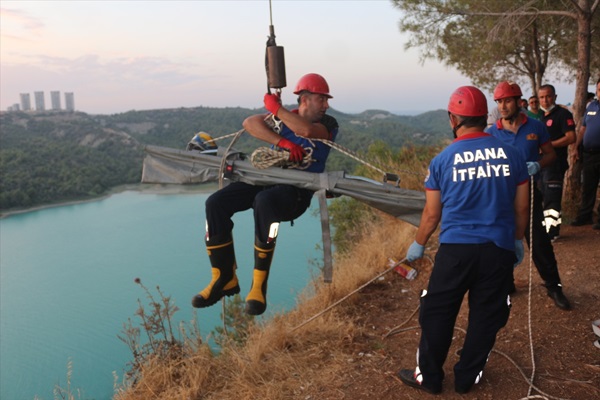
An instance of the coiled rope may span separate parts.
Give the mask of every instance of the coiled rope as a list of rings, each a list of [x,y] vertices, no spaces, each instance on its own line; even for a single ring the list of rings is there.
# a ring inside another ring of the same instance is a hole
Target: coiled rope
[[[290,152],[264,147],[259,147],[251,154],[251,158],[250,160],[253,166],[258,169],[265,169],[271,167],[291,168],[301,170],[308,168],[311,164],[313,160],[312,157],[313,149],[309,147],[305,148],[305,155],[300,162],[294,162],[289,159]]]

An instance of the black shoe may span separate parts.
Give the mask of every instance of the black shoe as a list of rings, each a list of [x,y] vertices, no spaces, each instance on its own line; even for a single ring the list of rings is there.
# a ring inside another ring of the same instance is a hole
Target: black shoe
[[[597,223],[592,226],[592,229],[596,230],[600,230],[600,222]]]
[[[240,288],[237,282],[237,277],[234,286],[228,289],[219,290],[211,290],[210,295],[205,299],[200,293],[196,295],[192,298],[192,306],[196,308],[203,308],[211,306],[218,302],[222,298],[226,296],[232,296],[240,292]]]
[[[260,315],[264,313],[266,309],[266,303],[263,303],[259,301],[254,300],[250,300],[246,302],[245,309],[246,314],[254,316],[256,316]]]
[[[229,282],[224,285],[219,277],[220,277],[219,269],[213,268],[213,279],[203,291],[195,295],[192,299],[192,306],[196,308],[203,308],[211,306],[225,296],[232,296],[240,292],[239,282],[234,270],[233,276]]]
[[[246,299],[245,312],[250,315],[257,316],[263,314],[267,307],[267,287],[268,271],[265,271],[254,269],[253,274],[253,279],[251,289]]]
[[[593,221],[591,219],[587,220],[581,219],[576,218],[570,225],[575,227],[580,226],[589,225],[593,224]]]
[[[466,387],[455,386],[455,389],[456,393],[462,394],[466,394],[470,392],[472,388],[472,386]]]
[[[441,393],[441,388],[430,388],[426,386],[422,386],[416,379],[414,375],[414,370],[406,369],[401,369],[397,374],[397,375],[403,383],[414,388],[424,391],[431,394],[437,394]]]
[[[509,294],[515,294],[517,290],[516,291],[516,287],[514,282],[513,280],[509,289]]]
[[[561,287],[555,287],[551,289],[548,289],[547,293],[549,297],[551,297],[554,302],[555,302],[556,306],[564,310],[571,310],[571,306],[570,303],[566,297],[563,293]]]
[[[548,232],[548,236],[549,236],[552,242],[553,242],[560,237],[560,228],[555,226],[552,226]]]

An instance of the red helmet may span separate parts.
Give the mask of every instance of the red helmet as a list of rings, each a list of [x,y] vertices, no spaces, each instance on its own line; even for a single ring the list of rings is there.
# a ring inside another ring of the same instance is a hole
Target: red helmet
[[[477,88],[473,86],[462,86],[455,90],[451,95],[448,106],[448,111],[453,114],[466,117],[486,116],[488,114],[487,101],[485,95]]]
[[[501,99],[512,97],[522,97],[522,93],[521,89],[517,83],[510,81],[503,81],[498,84],[495,89],[493,95],[495,101]]]
[[[329,87],[325,79],[321,75],[314,73],[309,73],[300,78],[293,93],[298,94],[303,91],[308,91],[312,93],[325,95],[329,98],[333,98],[329,93]]]

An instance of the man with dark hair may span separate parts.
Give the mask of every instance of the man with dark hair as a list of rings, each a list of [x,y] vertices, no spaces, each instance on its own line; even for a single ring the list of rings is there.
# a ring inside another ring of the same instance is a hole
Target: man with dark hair
[[[541,172],[541,185],[544,202],[544,224],[552,242],[558,238],[560,234],[563,188],[564,176],[569,167],[568,160],[568,146],[576,141],[574,117],[568,109],[556,105],[557,96],[554,86],[547,84],[541,86],[538,91],[540,106],[544,114],[541,120],[548,130],[557,158],[555,162],[543,168]]]
[[[254,209],[255,259],[252,286],[246,298],[246,313],[252,315],[262,315],[267,308],[267,282],[275,247],[280,221],[292,221],[302,215],[310,205],[313,191],[284,184],[265,186],[252,185],[242,182],[233,182],[211,195],[206,202],[206,247],[211,266],[212,281],[192,299],[192,305],[197,308],[204,308],[212,305],[225,296],[237,294],[240,290],[236,273],[237,268],[232,234],[233,226],[232,216],[236,213],[250,209]],[[304,170],[308,172],[320,173],[324,171],[330,147],[317,139],[335,140],[338,132],[338,124],[335,118],[325,114],[329,107],[329,86],[321,75],[312,73],[303,76],[297,83],[294,93],[298,95],[298,110],[288,110],[282,105],[278,95],[269,93],[264,96],[264,104],[269,114],[259,114],[248,117],[243,124],[247,132],[257,138],[289,153],[289,162],[302,163],[307,149],[311,150],[311,162]]]
[[[597,195],[598,186],[600,182],[600,79],[597,80],[596,87],[596,93],[597,99],[590,102],[587,107],[577,139],[577,149],[581,148],[581,155],[583,159],[583,164],[582,175],[583,179],[582,186],[582,197],[578,213],[576,218],[571,225],[578,226],[593,224],[593,210]],[[593,225],[593,229],[600,230],[600,203],[597,210],[598,216],[598,222]],[[576,152],[574,156],[578,159],[580,154]]]
[[[415,369],[401,369],[397,375],[407,385],[434,394],[441,393],[444,374],[443,365],[452,341],[454,325],[466,292],[469,291],[469,324],[459,362],[454,366],[455,390],[459,393],[467,393],[481,378],[483,369],[495,342],[497,333],[508,322],[510,307],[509,289],[512,283],[513,266],[521,261],[524,253],[522,241],[527,222],[528,208],[528,174],[525,161],[517,149],[484,132],[488,111],[486,97],[477,87],[465,86],[457,89],[450,98],[448,107],[449,121],[456,139],[431,161],[425,182],[426,202],[418,230],[405,258],[411,262],[423,256],[424,247],[440,222],[439,247],[427,289],[422,292],[419,320],[422,332]]]
[[[519,100],[519,104],[522,109],[526,112],[528,109],[528,101],[526,99],[522,98]]]
[[[594,102],[595,96],[596,95],[592,92],[588,92],[586,98],[586,109],[593,100]]]
[[[541,122],[527,117],[520,109],[517,104],[517,100],[521,95],[521,90],[518,84],[510,81],[503,81],[498,84],[494,91],[494,99],[502,116],[487,132],[507,143],[516,147],[525,158],[529,175],[538,180],[540,169],[552,165],[556,158],[556,154],[547,131]],[[526,230],[525,235],[535,265],[547,289],[547,293],[559,308],[568,310],[572,307],[563,292],[557,264],[552,244],[544,226],[543,205],[543,196],[537,185],[533,184],[533,193],[532,204],[533,210],[531,230]]]
[[[528,117],[539,120],[541,120],[544,114],[544,112],[540,109],[540,105],[538,97],[535,94],[528,98],[529,108],[526,113]]]

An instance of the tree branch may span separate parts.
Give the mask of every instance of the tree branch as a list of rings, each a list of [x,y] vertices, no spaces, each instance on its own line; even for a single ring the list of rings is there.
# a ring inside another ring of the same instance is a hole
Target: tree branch
[[[476,12],[456,10],[457,11],[452,11],[453,14],[463,16],[467,15],[470,16],[488,16],[497,17],[520,16],[538,16],[542,15],[565,16],[573,19],[577,19],[578,17],[577,13],[573,13],[566,11],[543,10],[541,11],[539,10],[534,12],[530,11],[521,11],[505,13],[499,12]],[[595,0],[598,2],[599,0]]]
[[[577,0],[568,0],[578,12],[578,13],[583,14],[584,12],[579,5]]]

